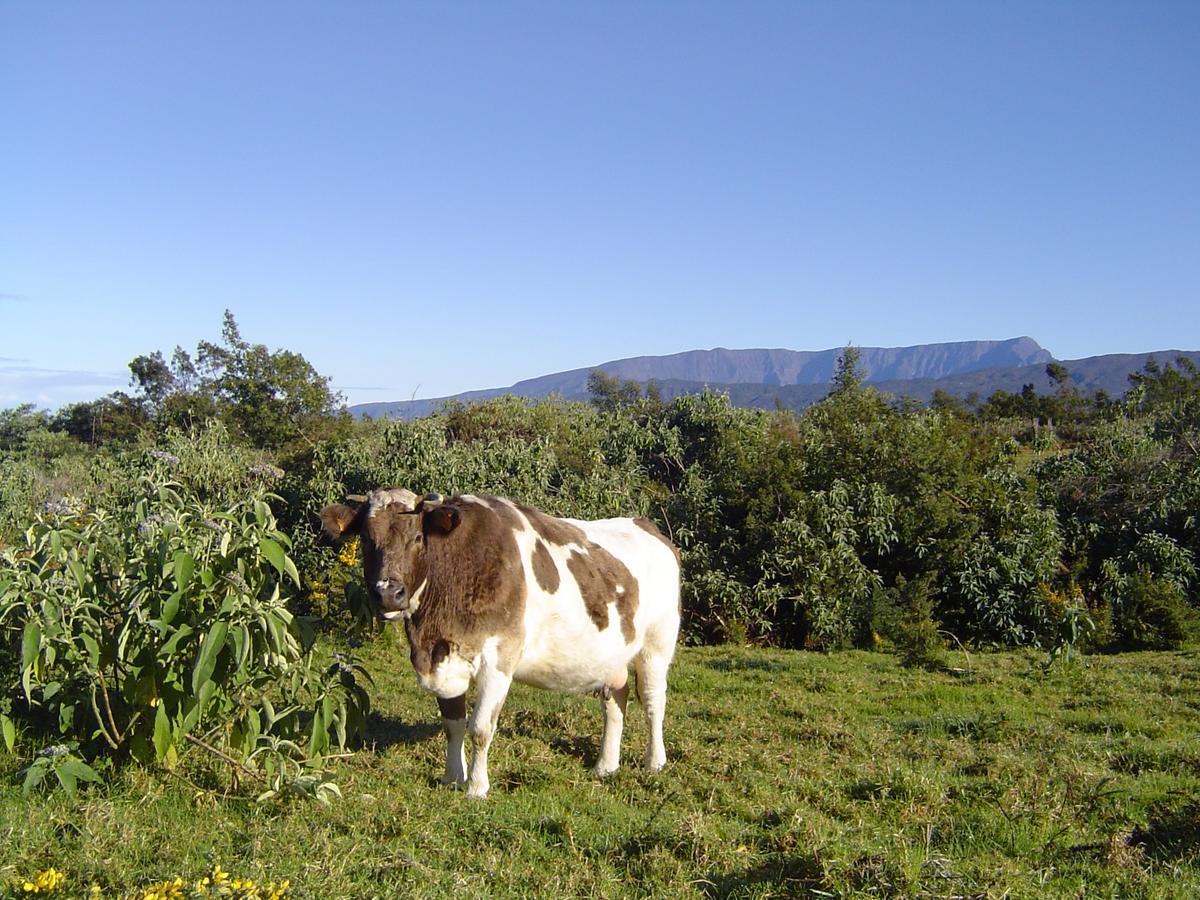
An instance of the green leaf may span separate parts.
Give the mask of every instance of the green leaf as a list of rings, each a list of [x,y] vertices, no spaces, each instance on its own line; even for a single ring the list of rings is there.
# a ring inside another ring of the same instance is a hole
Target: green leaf
[[[76,704],[72,703],[65,703],[60,705],[58,710],[59,722],[59,729],[61,734],[69,734],[73,729]]]
[[[201,707],[199,701],[192,701],[191,705],[181,721],[180,730],[182,734],[187,734],[196,726],[199,720],[201,712]]]
[[[83,632],[80,636],[80,640],[84,647],[87,654],[89,665],[94,669],[99,667],[100,650],[99,645],[95,638],[91,635]]]
[[[342,800],[342,793],[336,783],[328,781],[319,785],[316,790],[316,799],[326,805],[331,805],[330,797]]]
[[[76,559],[69,559],[67,563],[68,568],[75,580],[81,592],[85,589],[87,579],[85,567]]]
[[[286,555],[282,547],[276,542],[268,538],[263,538],[259,545],[263,554],[280,575],[284,575]]]
[[[30,619],[24,627],[22,641],[22,667],[21,682],[26,698],[29,699],[31,694],[35,662],[40,648],[41,628],[36,620]]]
[[[193,633],[193,628],[187,624],[182,624],[168,640],[161,647],[159,653],[159,657],[168,657],[174,654],[180,642]]]
[[[165,706],[160,700],[156,708],[153,739],[156,755],[156,761],[161,764],[164,760],[173,742],[171,724]]]
[[[346,726],[348,717],[346,705],[343,701],[339,706],[332,720],[335,732],[335,735],[339,749],[345,749],[347,742],[347,731]]]
[[[234,645],[236,665],[239,668],[246,664],[252,649],[252,641],[248,627],[245,623],[240,623],[231,633]]]
[[[69,757],[61,763],[58,767],[60,771],[65,770],[70,772],[78,781],[93,782],[100,782],[101,779],[98,773],[89,765],[81,760],[74,757]]]
[[[7,749],[10,753],[14,750],[16,738],[15,724],[11,718],[0,712],[0,729]]]
[[[63,766],[60,766],[55,769],[55,773],[59,782],[66,794],[70,797],[74,797],[77,789],[77,780],[73,774]]]
[[[44,759],[39,759],[25,769],[25,776],[22,787],[22,792],[24,796],[28,796],[44,779],[49,769],[48,761]]]
[[[187,587],[195,568],[195,558],[185,551],[178,551],[174,557],[174,579],[179,592],[183,592]]]
[[[328,748],[329,742],[327,728],[328,723],[324,715],[322,706],[318,705],[314,711],[311,723],[310,739],[308,751],[311,756],[319,756],[324,754]]]
[[[23,630],[22,645],[22,668],[29,668],[36,659],[40,646],[41,628],[37,620],[31,619],[26,622]]]
[[[164,625],[169,625],[177,615],[180,605],[183,589],[181,588],[169,596],[163,605],[161,613],[161,620]]]
[[[210,679],[215,667],[219,653],[224,646],[228,627],[226,621],[218,620],[212,626],[204,640],[197,658],[192,677],[192,690],[198,694],[202,686]]]
[[[198,695],[199,707],[201,714],[206,710],[216,692],[217,687],[216,683],[210,680],[205,682],[201,687]]]
[[[261,717],[259,713],[256,709],[252,708],[247,711],[245,720],[246,724],[246,729],[250,739],[250,747],[253,748],[262,732]]]

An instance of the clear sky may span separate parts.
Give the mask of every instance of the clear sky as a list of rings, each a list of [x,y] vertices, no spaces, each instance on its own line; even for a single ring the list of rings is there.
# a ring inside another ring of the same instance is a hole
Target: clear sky
[[[8,0],[0,5],[0,407],[28,401],[49,407],[127,387],[130,358],[218,337],[224,308],[233,310],[246,340],[301,352],[353,402],[440,396],[629,356],[705,348],[883,346],[1032,335],[1058,358],[1200,346],[1200,2],[1176,2],[543,2],[89,2]]]

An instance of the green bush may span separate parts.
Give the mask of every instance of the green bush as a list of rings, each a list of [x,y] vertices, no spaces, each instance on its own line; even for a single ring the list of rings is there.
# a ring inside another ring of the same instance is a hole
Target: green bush
[[[1143,569],[1121,580],[1111,601],[1112,612],[1111,625],[1114,647],[1123,650],[1164,650],[1177,649],[1196,632],[1196,613],[1187,603],[1183,592],[1179,585],[1170,579],[1156,576]]]
[[[279,530],[265,490],[252,491],[240,501],[217,506],[184,492],[178,483],[145,475],[140,497],[123,507],[90,509],[61,500],[35,519],[17,545],[0,554],[0,657],[10,715],[5,722],[6,737],[15,733],[14,720],[24,721],[31,740],[44,739],[59,747],[76,745],[84,758],[131,759],[173,767],[184,750],[201,748],[233,764],[234,779],[249,777],[272,793],[294,788],[326,795],[331,790],[314,771],[332,744],[343,748],[364,725],[369,701],[360,681],[365,675],[350,658],[320,664],[313,653],[313,622],[288,610],[286,603],[299,582],[287,535]],[[26,771],[27,787],[35,786],[51,769],[44,759],[74,759],[74,751],[38,755]],[[176,461],[160,457],[157,462],[174,468]]]
[[[931,579],[927,577],[910,582],[900,578],[895,589],[902,612],[894,639],[903,666],[939,670],[945,667],[945,643],[940,632],[940,624],[934,619],[934,604],[931,597]]]

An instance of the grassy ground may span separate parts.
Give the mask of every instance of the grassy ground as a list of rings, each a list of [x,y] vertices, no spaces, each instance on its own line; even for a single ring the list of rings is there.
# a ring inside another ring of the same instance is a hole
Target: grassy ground
[[[958,656],[963,673],[902,670],[891,655],[853,652],[832,655],[726,648],[682,649],[673,673],[668,711],[668,769],[653,777],[637,768],[646,735],[640,711],[631,701],[624,758],[633,764],[601,783],[587,769],[597,755],[598,701],[514,687],[491,754],[492,798],[480,804],[436,783],[444,749],[431,698],[418,692],[402,645],[392,636],[369,648],[367,657],[378,684],[369,746],[341,765],[338,778],[345,797],[330,808],[306,801],[261,806],[199,792],[178,780],[134,769],[72,801],[60,795],[24,800],[10,778],[21,763],[0,753],[0,883],[10,885],[52,865],[67,876],[58,893],[81,896],[95,882],[110,896],[163,878],[197,879],[217,862],[236,876],[291,883],[289,897],[479,896],[667,896],[1200,897],[1200,652],[1094,657],[1044,674],[1037,653]]]

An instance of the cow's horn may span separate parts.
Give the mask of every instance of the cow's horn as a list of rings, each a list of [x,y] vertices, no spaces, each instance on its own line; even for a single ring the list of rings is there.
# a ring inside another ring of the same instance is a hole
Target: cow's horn
[[[372,507],[399,506],[403,512],[413,512],[417,504],[417,496],[412,492],[402,487],[373,491],[370,497]]]
[[[346,499],[351,502],[357,503],[361,503],[366,502],[367,498],[366,495],[360,494],[350,494],[346,495]]]
[[[423,508],[433,508],[441,505],[444,501],[444,497],[437,493],[430,493],[425,495],[422,501]]]

